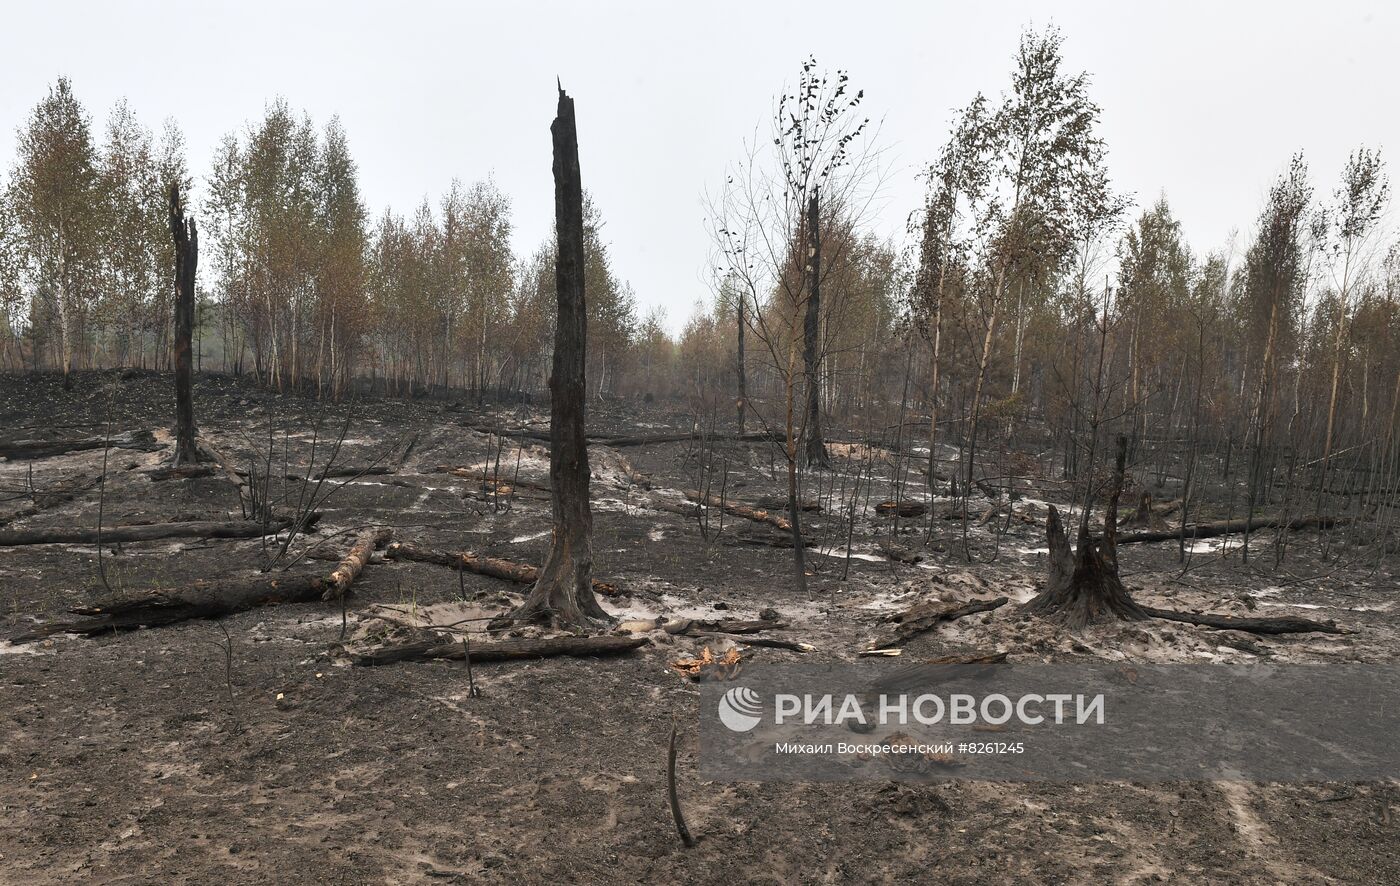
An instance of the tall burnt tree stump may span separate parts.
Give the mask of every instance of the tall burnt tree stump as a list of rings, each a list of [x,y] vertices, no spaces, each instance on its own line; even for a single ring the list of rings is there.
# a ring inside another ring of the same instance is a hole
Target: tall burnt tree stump
[[[195,283],[198,254],[197,228],[193,218],[185,219],[178,183],[170,191],[170,224],[175,250],[174,360],[176,397],[176,414],[174,462],[175,466],[196,463],[199,459],[196,443],[197,430],[195,426],[192,387],[192,335],[195,307]]]
[[[557,115],[552,125],[556,215],[557,258],[556,263],[557,319],[549,389],[551,394],[550,467],[553,531],[550,551],[525,602],[501,621],[542,623],[561,628],[584,629],[612,622],[594,596],[592,576],[590,477],[585,426],[585,400],[586,308],[584,282],[583,206],[574,101],[559,87]]]

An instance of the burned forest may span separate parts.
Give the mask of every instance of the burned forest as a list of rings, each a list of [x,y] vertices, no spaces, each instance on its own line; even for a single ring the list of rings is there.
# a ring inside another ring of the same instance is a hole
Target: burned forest
[[[295,72],[249,103],[205,68],[166,58],[99,84],[55,68],[13,114],[0,189],[0,883],[1400,883],[1400,299],[1400,252],[1382,113],[1356,114],[1335,141],[1274,142],[1303,123],[1260,128],[1246,165],[1223,148],[1211,163],[1250,187],[1201,197],[1186,147],[1176,169],[1130,158],[1134,140],[1198,139],[1185,123],[1116,108],[1113,60],[1078,30],[1006,20],[976,49],[996,64],[919,63],[940,83],[936,101],[843,59],[840,40],[783,38],[731,80],[676,57],[655,84],[613,75],[606,53],[517,59],[508,103],[453,94],[422,115],[416,94],[395,117],[349,77],[303,110]],[[741,115],[687,100],[679,79],[709,77]],[[177,110],[155,131],[145,121],[143,88]],[[405,214],[380,196],[437,189]],[[437,155],[475,179],[437,178]],[[701,220],[672,239],[674,209]],[[663,132],[675,111],[699,132]],[[638,158],[663,143],[675,158]]]

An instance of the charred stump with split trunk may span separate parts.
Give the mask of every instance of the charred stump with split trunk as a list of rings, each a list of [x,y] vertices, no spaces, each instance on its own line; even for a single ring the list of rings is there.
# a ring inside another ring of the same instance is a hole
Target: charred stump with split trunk
[[[178,466],[198,461],[192,390],[192,331],[194,322],[195,285],[198,250],[197,229],[193,218],[185,219],[178,183],[170,188],[170,224],[175,250],[174,358],[176,399],[176,414],[174,464]]]
[[[585,426],[585,395],[586,313],[584,283],[583,207],[574,102],[560,87],[557,115],[552,125],[556,211],[557,258],[556,262],[557,320],[550,386],[551,402],[550,467],[553,531],[550,551],[525,602],[501,621],[543,623],[562,628],[587,628],[612,621],[595,599],[592,582],[590,477]]]
[[[1119,436],[1117,446],[1111,493],[1105,514],[1103,536],[1097,540],[1090,536],[1087,508],[1079,526],[1077,550],[1072,550],[1058,510],[1051,505],[1047,519],[1047,529],[1049,572],[1046,588],[1023,607],[1023,611],[1042,616],[1072,629],[1109,621],[1146,619],[1151,615],[1130,598],[1120,579],[1116,554],[1117,512],[1124,481],[1127,443],[1126,437]]]

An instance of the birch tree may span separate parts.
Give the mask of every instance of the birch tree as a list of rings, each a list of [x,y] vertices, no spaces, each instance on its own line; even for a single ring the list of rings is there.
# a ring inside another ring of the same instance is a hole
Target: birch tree
[[[69,80],[60,78],[35,108],[18,136],[18,164],[12,176],[10,203],[21,234],[20,241],[26,269],[38,296],[34,311],[36,327],[44,324],[46,311],[53,316],[59,339],[59,360],[66,390],[72,390],[71,372],[85,316],[93,300],[99,269],[96,245],[99,225],[97,160],[88,116],[75,97]]]
[[[1037,269],[1058,269],[1073,241],[1078,216],[1085,210],[1079,197],[1099,181],[1104,162],[1104,145],[1097,132],[1100,109],[1088,96],[1088,74],[1066,74],[1061,53],[1062,37],[1055,29],[1026,33],[1020,42],[1011,87],[996,110],[990,114],[978,139],[979,155],[975,161],[988,167],[989,180],[972,209],[984,289],[982,341],[969,409],[965,486],[972,486],[985,387],[1010,279]]]
[[[1327,486],[1332,454],[1338,401],[1353,289],[1357,278],[1364,273],[1364,251],[1380,217],[1388,196],[1389,185],[1379,153],[1362,147],[1351,154],[1343,170],[1342,181],[1335,193],[1329,219],[1326,254],[1335,277],[1335,333],[1332,350],[1332,369],[1317,498],[1317,511],[1321,511],[1322,496]]]

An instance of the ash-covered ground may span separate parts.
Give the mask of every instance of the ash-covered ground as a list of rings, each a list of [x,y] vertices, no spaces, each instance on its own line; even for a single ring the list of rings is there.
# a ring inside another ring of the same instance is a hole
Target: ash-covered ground
[[[485,642],[485,619],[519,603],[523,586],[425,563],[375,557],[355,583],[348,606],[317,602],[261,607],[231,616],[90,638],[64,635],[0,649],[0,883],[879,882],[1000,883],[1400,883],[1400,790],[1395,783],[1319,784],[1177,783],[707,784],[694,776],[698,686],[671,664],[736,647],[743,667],[769,661],[851,661],[889,630],[889,617],[919,603],[1009,597],[1012,603],[912,637],[898,661],[961,653],[1006,652],[1010,661],[1377,662],[1400,658],[1396,558],[1340,530],[1331,538],[1292,532],[1276,567],[1275,533],[1256,534],[1251,565],[1240,564],[1238,536],[1198,543],[1184,567],[1174,542],[1125,546],[1119,554],[1125,582],[1141,603],[1231,615],[1297,615],[1336,622],[1350,633],[1265,637],[1156,620],[1115,624],[1072,634],[1017,613],[1045,578],[1045,510],[1069,496],[1064,486],[1023,484],[1006,512],[975,496],[967,530],[977,563],[963,557],[963,521],[941,518],[956,502],[928,495],[917,450],[834,445],[834,470],[807,485],[808,592],[795,589],[791,551],[776,528],[717,511],[692,514],[682,491],[697,487],[782,513],[783,465],[769,442],[691,441],[592,448],[595,577],[619,587],[602,605],[649,644],[629,656],[476,664],[473,697],[462,661],[352,667],[354,652],[436,630]],[[328,570],[358,530],[385,525],[397,540],[539,564],[549,545],[548,450],[538,439],[501,437],[490,428],[548,430],[545,408],[395,400],[330,405],[220,377],[200,377],[195,394],[201,433],[291,508],[310,503],[323,514],[313,533],[238,540],[188,538],[105,546],[58,544],[0,547],[0,636],[19,634],[102,596],[317,564]],[[172,404],[168,376],[89,373],[67,394],[54,377],[0,377],[5,439],[63,439],[153,431],[156,444],[0,462],[0,519],[10,529],[111,526],[243,517],[237,488],[224,473],[165,480]],[[657,620],[773,617],[810,653],[667,633]],[[590,406],[591,433],[657,435],[693,427],[681,409],[609,403]],[[682,847],[667,807],[666,754],[673,723],[682,739],[678,792],[698,845]],[[932,509],[895,525],[875,507],[891,497]],[[393,470],[303,484],[292,477],[359,465]]]

